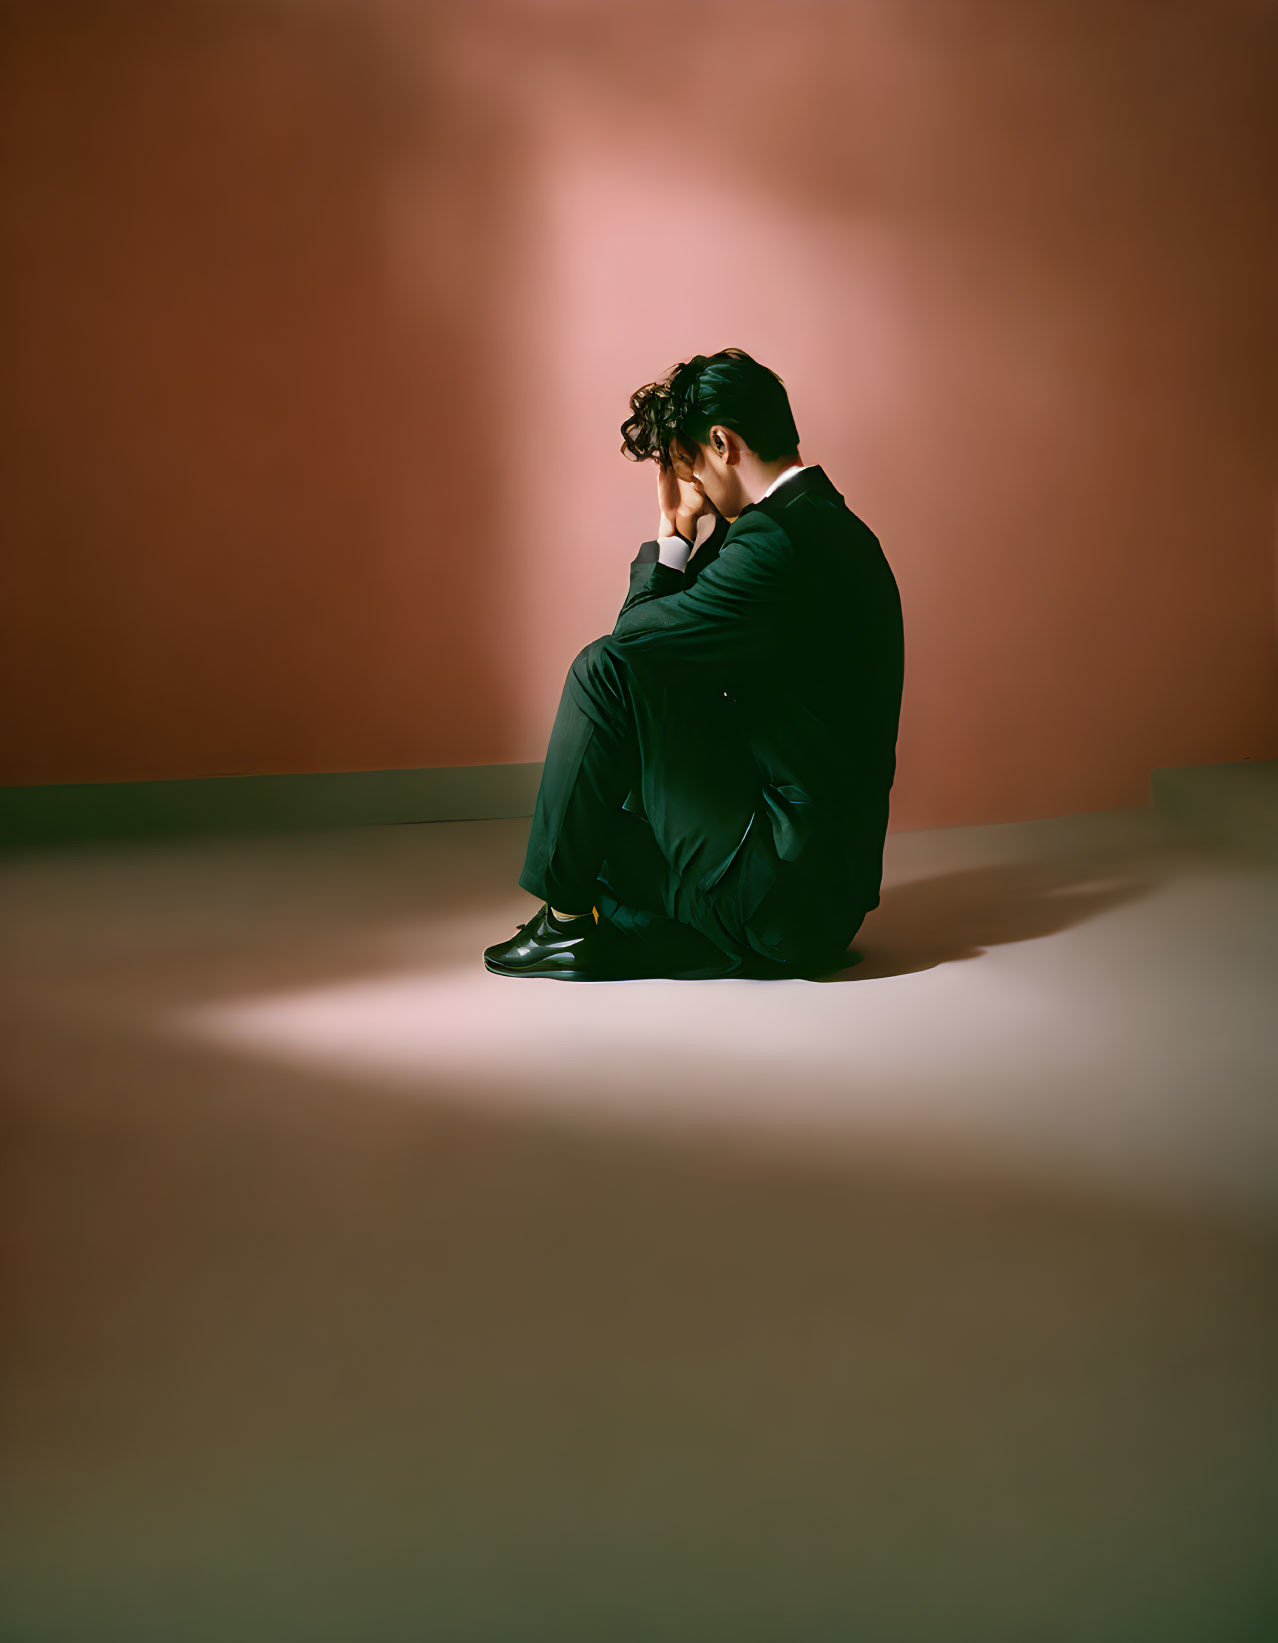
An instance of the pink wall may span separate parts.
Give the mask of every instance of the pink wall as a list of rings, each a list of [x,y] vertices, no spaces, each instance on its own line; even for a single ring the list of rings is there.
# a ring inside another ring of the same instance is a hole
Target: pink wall
[[[568,661],[616,618],[637,542],[653,532],[655,474],[619,454],[630,391],[694,352],[743,345],[786,378],[808,461],[818,462],[882,540],[903,593],[908,654],[893,829],[1034,817],[1144,802],[1151,767],[1276,756],[1274,506],[1278,425],[1269,231],[1275,13],[1261,4],[882,0],[787,5],[413,4],[406,0],[4,1],[0,84],[4,258],[2,782],[37,783],[539,760]]]

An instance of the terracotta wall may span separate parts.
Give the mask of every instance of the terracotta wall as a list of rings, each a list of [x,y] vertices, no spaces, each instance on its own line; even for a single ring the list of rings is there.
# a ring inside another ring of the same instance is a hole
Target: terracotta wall
[[[694,352],[743,345],[787,380],[807,461],[819,462],[882,541],[903,592],[908,661],[893,828],[1025,818],[1144,802],[1151,767],[1275,756],[1275,402],[1272,230],[1275,8],[1262,3],[880,0],[815,4],[387,3],[383,0],[6,0],[0,78],[4,394],[0,412],[4,552],[1,782],[38,783],[539,760],[568,662],[616,619],[636,546],[655,526],[655,474],[619,454],[629,392]]]

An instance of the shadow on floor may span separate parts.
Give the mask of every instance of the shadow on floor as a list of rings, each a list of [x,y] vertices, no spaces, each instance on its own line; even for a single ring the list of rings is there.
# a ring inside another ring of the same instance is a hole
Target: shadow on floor
[[[937,966],[978,957],[990,947],[1047,937],[1152,893],[1164,882],[1155,865],[1143,858],[1136,866],[1119,857],[1108,861],[1094,858],[1082,863],[1006,863],[932,876],[883,889],[880,905],[868,918],[855,942],[864,959],[852,972],[825,976],[822,980],[865,980],[923,972]]]

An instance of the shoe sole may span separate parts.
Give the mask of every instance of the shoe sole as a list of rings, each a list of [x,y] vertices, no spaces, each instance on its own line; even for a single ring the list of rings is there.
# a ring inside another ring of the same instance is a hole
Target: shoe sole
[[[592,963],[574,967],[550,962],[545,959],[526,965],[505,964],[501,959],[492,957],[487,952],[483,955],[485,968],[491,973],[519,977],[548,977],[554,979],[578,981],[598,981],[622,978],[608,961],[608,955],[594,954]]]
[[[665,969],[623,968],[612,970],[575,970],[550,966],[507,966],[485,959],[485,968],[491,973],[508,976],[591,982],[655,979],[682,980],[724,979],[749,975],[739,960],[728,960],[722,965],[686,967],[671,966]]]
[[[485,960],[485,968],[491,973],[508,976],[538,978],[547,978],[570,981],[600,981],[616,979],[625,979],[599,973],[551,967],[526,966],[522,967],[507,967]]]
[[[721,965],[673,966],[662,968],[628,968],[576,970],[547,965],[537,966],[505,966],[485,958],[485,968],[491,973],[508,976],[591,982],[655,979],[676,980],[741,979],[779,980],[788,979],[819,979],[842,972],[862,962],[863,955],[851,950],[838,961],[778,975],[758,970],[742,959],[727,957]]]

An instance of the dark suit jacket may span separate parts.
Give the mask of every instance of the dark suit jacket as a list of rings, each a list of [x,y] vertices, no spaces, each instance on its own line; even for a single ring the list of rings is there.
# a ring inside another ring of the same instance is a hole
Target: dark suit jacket
[[[767,809],[779,860],[810,859],[832,891],[867,910],[878,905],[903,684],[904,648],[902,610],[896,581],[873,531],[851,510],[819,464],[793,475],[759,503],[747,505],[730,526],[722,517],[682,572],[659,562],[657,540],[644,541],[631,567],[631,586],[612,633],[627,653],[695,669],[731,699],[760,771],[760,804]]]

